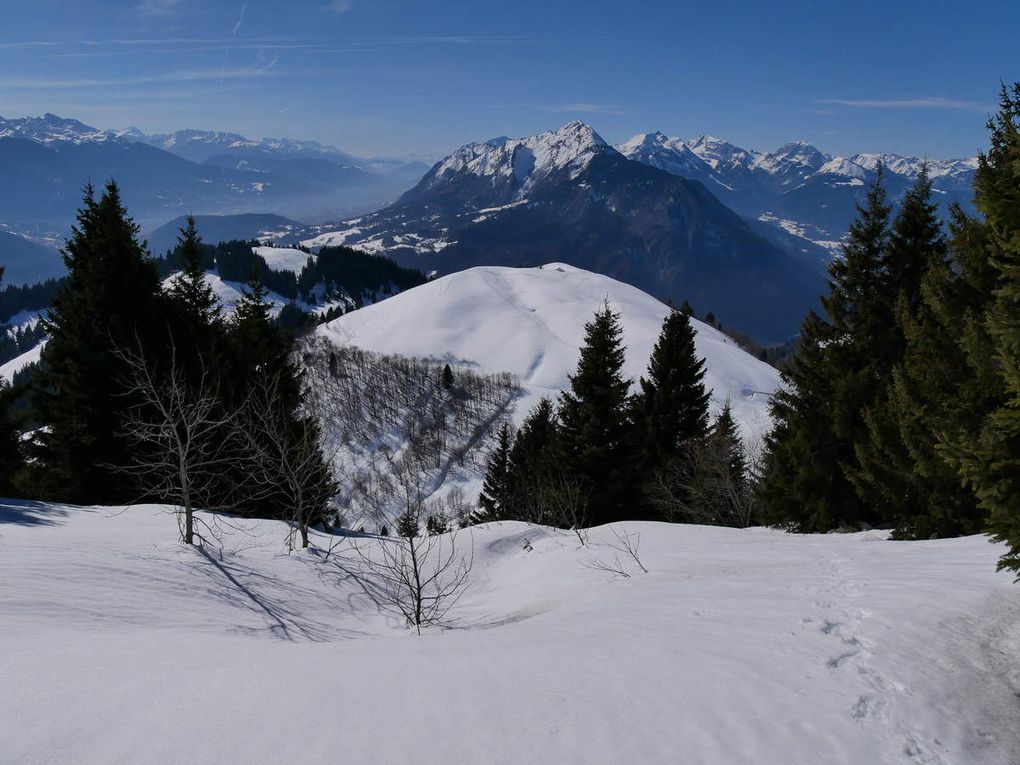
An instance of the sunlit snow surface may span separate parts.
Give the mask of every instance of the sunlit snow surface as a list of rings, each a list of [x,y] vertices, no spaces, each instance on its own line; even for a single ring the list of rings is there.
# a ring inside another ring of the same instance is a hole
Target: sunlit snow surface
[[[625,375],[635,380],[646,371],[647,363],[669,307],[642,291],[611,278],[555,262],[538,268],[479,267],[452,274],[334,320],[319,330],[332,341],[380,352],[469,362],[488,372],[512,372],[520,378],[527,394],[514,411],[519,422],[541,395],[554,397],[569,385],[568,376],[575,371],[586,325],[605,299],[622,315],[623,342],[626,347]],[[706,385],[712,390],[712,408],[716,412],[728,399],[748,441],[756,441],[770,426],[768,403],[780,383],[778,371],[748,354],[718,330],[695,320],[697,352],[707,361]]]
[[[474,564],[470,586],[443,629],[430,628],[418,639],[393,614],[372,602],[353,572],[355,558],[346,544],[324,561],[328,537],[313,533],[314,550],[286,555],[280,522],[249,522],[203,552],[176,543],[176,521],[157,507],[79,508],[0,501],[0,761],[15,763],[281,763],[800,763],[1004,765],[1019,762],[1016,689],[1020,655],[1020,589],[993,568],[1001,549],[982,537],[909,543],[883,541],[878,533],[794,537],[777,531],[634,523],[594,529],[586,549],[571,534],[512,522],[478,527],[460,537],[462,552],[473,542]],[[624,561],[629,579],[594,569],[592,561],[612,559],[613,530],[640,535],[639,554],[649,574]],[[364,539],[367,549],[394,541]]]

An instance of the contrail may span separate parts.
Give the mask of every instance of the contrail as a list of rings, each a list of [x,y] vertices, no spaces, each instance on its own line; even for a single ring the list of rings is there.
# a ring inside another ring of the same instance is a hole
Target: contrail
[[[226,49],[221,70],[220,84],[222,84],[229,57],[230,49],[230,45],[236,38],[238,32],[242,25],[247,6],[247,1],[241,3],[239,16],[233,28],[230,40]]]

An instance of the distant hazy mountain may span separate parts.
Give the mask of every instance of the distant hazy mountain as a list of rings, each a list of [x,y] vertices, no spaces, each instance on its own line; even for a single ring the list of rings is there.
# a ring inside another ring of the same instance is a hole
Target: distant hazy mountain
[[[190,131],[151,137],[136,130],[105,131],[75,121],[50,114],[22,119],[0,119],[0,163],[5,181],[0,189],[0,223],[20,232],[45,231],[52,236],[66,235],[81,198],[81,189],[88,180],[98,185],[113,177],[121,186],[128,210],[145,229],[183,214],[230,214],[271,211],[312,221],[372,209],[391,200],[420,177],[425,168],[421,164],[357,159],[336,149],[309,142],[275,139],[251,140],[231,134]]]
[[[662,299],[689,300],[698,311],[713,311],[725,322],[767,342],[792,337],[808,307],[814,304],[824,284],[818,263],[768,242],[701,184],[626,158],[582,122],[573,122],[559,129],[523,139],[499,139],[465,146],[437,164],[392,206],[337,226],[317,227],[308,233],[306,245],[346,244],[385,253],[403,263],[443,274],[478,265],[538,265],[555,259],[628,282]]]
[[[50,277],[59,276],[64,272],[62,257],[56,248],[37,243],[17,234],[0,229],[0,265],[5,269],[2,284],[18,284],[33,283]]]
[[[875,169],[880,161],[886,168],[885,182],[893,199],[898,198],[917,178],[923,159],[892,154],[856,154],[848,158],[829,155],[804,142],[793,142],[767,153],[746,149],[716,138],[703,135],[689,141],[658,133],[642,133],[616,146],[627,157],[689,179],[700,181],[726,204],[738,212],[796,236],[805,238],[832,251],[836,249],[855,214],[855,202],[861,200],[875,177]],[[945,207],[954,201],[969,205],[976,158],[927,161],[938,199]]]

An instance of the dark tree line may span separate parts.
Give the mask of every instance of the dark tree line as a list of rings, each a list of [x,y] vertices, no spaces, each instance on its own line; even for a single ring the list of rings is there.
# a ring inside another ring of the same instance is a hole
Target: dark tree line
[[[938,216],[927,171],[923,171],[893,217],[879,176],[851,229],[841,257],[830,269],[829,292],[823,299],[824,314],[811,313],[804,323],[796,354],[785,370],[787,388],[774,399],[775,431],[770,435],[762,493],[768,520],[805,532],[866,525],[892,527],[899,538],[942,537],[988,531],[1011,546],[1001,565],[1020,571],[1020,168],[1020,85],[1003,88],[1000,112],[989,122],[990,148],[980,157],[974,183],[975,218],[953,207],[947,231]]]
[[[419,270],[401,267],[388,258],[345,247],[323,247],[314,258],[310,258],[297,278],[297,288],[304,300],[309,303],[327,302],[342,297],[348,297],[358,307],[388,295],[397,293],[425,283],[426,278]]]
[[[622,376],[624,356],[620,318],[606,303],[588,324],[576,372],[557,403],[544,398],[530,413],[515,434],[505,425],[491,453],[475,522],[512,519],[577,528],[628,519],[679,520],[712,524],[749,525],[754,514],[733,509],[738,493],[745,509],[750,481],[742,443],[727,405],[711,425],[708,416],[709,395],[704,386],[704,360],[697,356],[689,310],[674,310],[667,316],[649,362],[647,377],[640,378],[637,393],[630,395],[631,381]]]

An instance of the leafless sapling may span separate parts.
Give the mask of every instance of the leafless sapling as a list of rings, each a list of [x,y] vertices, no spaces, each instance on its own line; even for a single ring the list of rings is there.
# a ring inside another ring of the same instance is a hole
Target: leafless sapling
[[[125,413],[122,428],[129,441],[136,447],[134,462],[122,468],[134,475],[144,493],[173,503],[177,509],[181,541],[193,545],[196,534],[195,507],[200,505],[210,509],[227,509],[233,492],[221,481],[225,470],[239,458],[240,448],[233,434],[238,412],[227,410],[222,406],[214,376],[200,363],[198,374],[190,380],[179,360],[175,346],[171,345],[170,362],[165,370],[159,369],[147,359],[141,347],[116,349],[116,354],[126,367],[127,396],[136,402]]]

